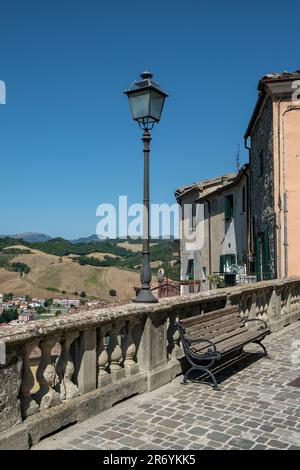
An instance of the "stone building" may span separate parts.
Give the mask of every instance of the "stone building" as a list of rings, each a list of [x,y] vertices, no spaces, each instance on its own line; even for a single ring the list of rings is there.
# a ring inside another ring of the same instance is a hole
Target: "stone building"
[[[244,272],[246,273],[248,247],[247,246],[249,221],[248,214],[248,176],[249,170],[248,165],[244,165],[238,173],[231,173],[177,189],[175,195],[181,207],[181,244],[180,248],[181,260],[181,280],[200,280],[201,291],[207,290],[213,287],[209,279],[210,275],[222,275],[238,265],[244,268]],[[197,239],[196,232],[199,228],[201,232]],[[194,233],[195,241],[191,241]],[[183,286],[182,291],[187,290]]]
[[[300,250],[298,244],[300,229],[300,215],[299,211],[300,191],[299,185],[300,167],[300,99],[300,91],[300,70],[293,73],[271,74],[263,77],[259,82],[258,87],[259,95],[245,135],[245,145],[249,150],[250,176],[250,212],[251,224],[249,248],[252,272],[257,273],[258,280],[279,277],[285,277],[299,274],[300,266]]]

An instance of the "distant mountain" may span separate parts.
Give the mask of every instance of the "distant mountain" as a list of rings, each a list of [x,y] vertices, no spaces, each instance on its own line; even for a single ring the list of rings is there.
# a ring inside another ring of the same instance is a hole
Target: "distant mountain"
[[[142,242],[142,240],[140,237],[136,238],[132,238],[130,237],[119,239],[100,238],[95,234],[92,235],[88,237],[77,238],[79,239],[67,240],[70,242],[76,244],[84,243],[97,242],[98,242],[121,243],[126,241],[131,244],[138,244]],[[169,235],[171,236],[166,236],[153,239],[151,239],[152,244],[153,243],[158,243],[162,241],[168,240],[174,240],[174,235]]]
[[[27,233],[23,233],[8,235],[0,235],[0,238],[4,238],[7,237],[15,239],[22,239],[27,242],[32,243],[39,242],[43,242],[51,240],[52,237],[46,234],[34,232],[25,232]]]
[[[69,240],[70,242],[75,244],[84,243],[96,242],[103,241],[108,241],[105,239],[99,239],[97,235],[95,234],[92,235],[88,237],[84,237],[72,240]]]

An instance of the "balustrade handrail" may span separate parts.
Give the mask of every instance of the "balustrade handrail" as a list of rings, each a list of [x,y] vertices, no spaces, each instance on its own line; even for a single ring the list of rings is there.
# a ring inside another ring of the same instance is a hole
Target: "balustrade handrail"
[[[244,291],[250,292],[267,288],[274,288],[287,285],[296,282],[300,282],[300,277],[291,277],[286,279],[266,280],[251,284],[247,284],[196,293],[192,293],[160,299],[160,302],[156,304],[134,304],[130,303],[119,306],[88,310],[82,310],[79,312],[58,318],[43,320],[38,320],[30,321],[25,324],[12,326],[8,329],[0,330],[0,340],[11,345],[24,342],[36,338],[47,336],[58,333],[64,333],[68,331],[82,330],[107,324],[115,320],[127,319],[132,316],[136,316],[146,314],[151,314],[171,310],[176,306],[192,304],[215,299],[219,297],[224,298],[230,294],[233,297],[240,294]]]

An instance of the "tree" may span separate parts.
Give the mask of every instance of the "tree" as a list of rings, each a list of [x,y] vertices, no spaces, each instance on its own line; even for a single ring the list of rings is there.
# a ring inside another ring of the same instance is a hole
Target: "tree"
[[[44,305],[46,307],[51,307],[49,306],[53,305],[53,298],[49,298],[45,300]]]
[[[13,293],[9,292],[11,293],[4,293],[3,298],[3,302],[7,302],[12,300],[13,298]]]
[[[87,292],[83,291],[79,294],[80,297],[85,298],[86,297],[86,293]]]
[[[115,297],[117,295],[117,291],[115,289],[111,289],[109,290],[109,294],[111,297]]]
[[[55,316],[60,316],[62,314],[61,310],[57,310],[55,313]]]
[[[19,311],[15,308],[13,309],[5,309],[0,316],[0,323],[8,323],[13,320],[17,319],[19,315],[18,312]]]

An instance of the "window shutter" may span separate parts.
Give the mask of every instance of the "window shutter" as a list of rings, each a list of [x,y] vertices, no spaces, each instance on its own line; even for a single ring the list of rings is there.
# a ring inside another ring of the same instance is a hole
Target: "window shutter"
[[[270,265],[269,246],[269,236],[268,229],[265,229],[265,230],[263,234],[263,239],[264,259],[264,279],[270,279]]]
[[[255,270],[257,278],[257,282],[261,280],[261,240],[259,236],[257,236],[256,245],[255,265]]]
[[[224,273],[224,262],[225,260],[224,255],[220,255],[220,270],[219,268],[220,273]]]

